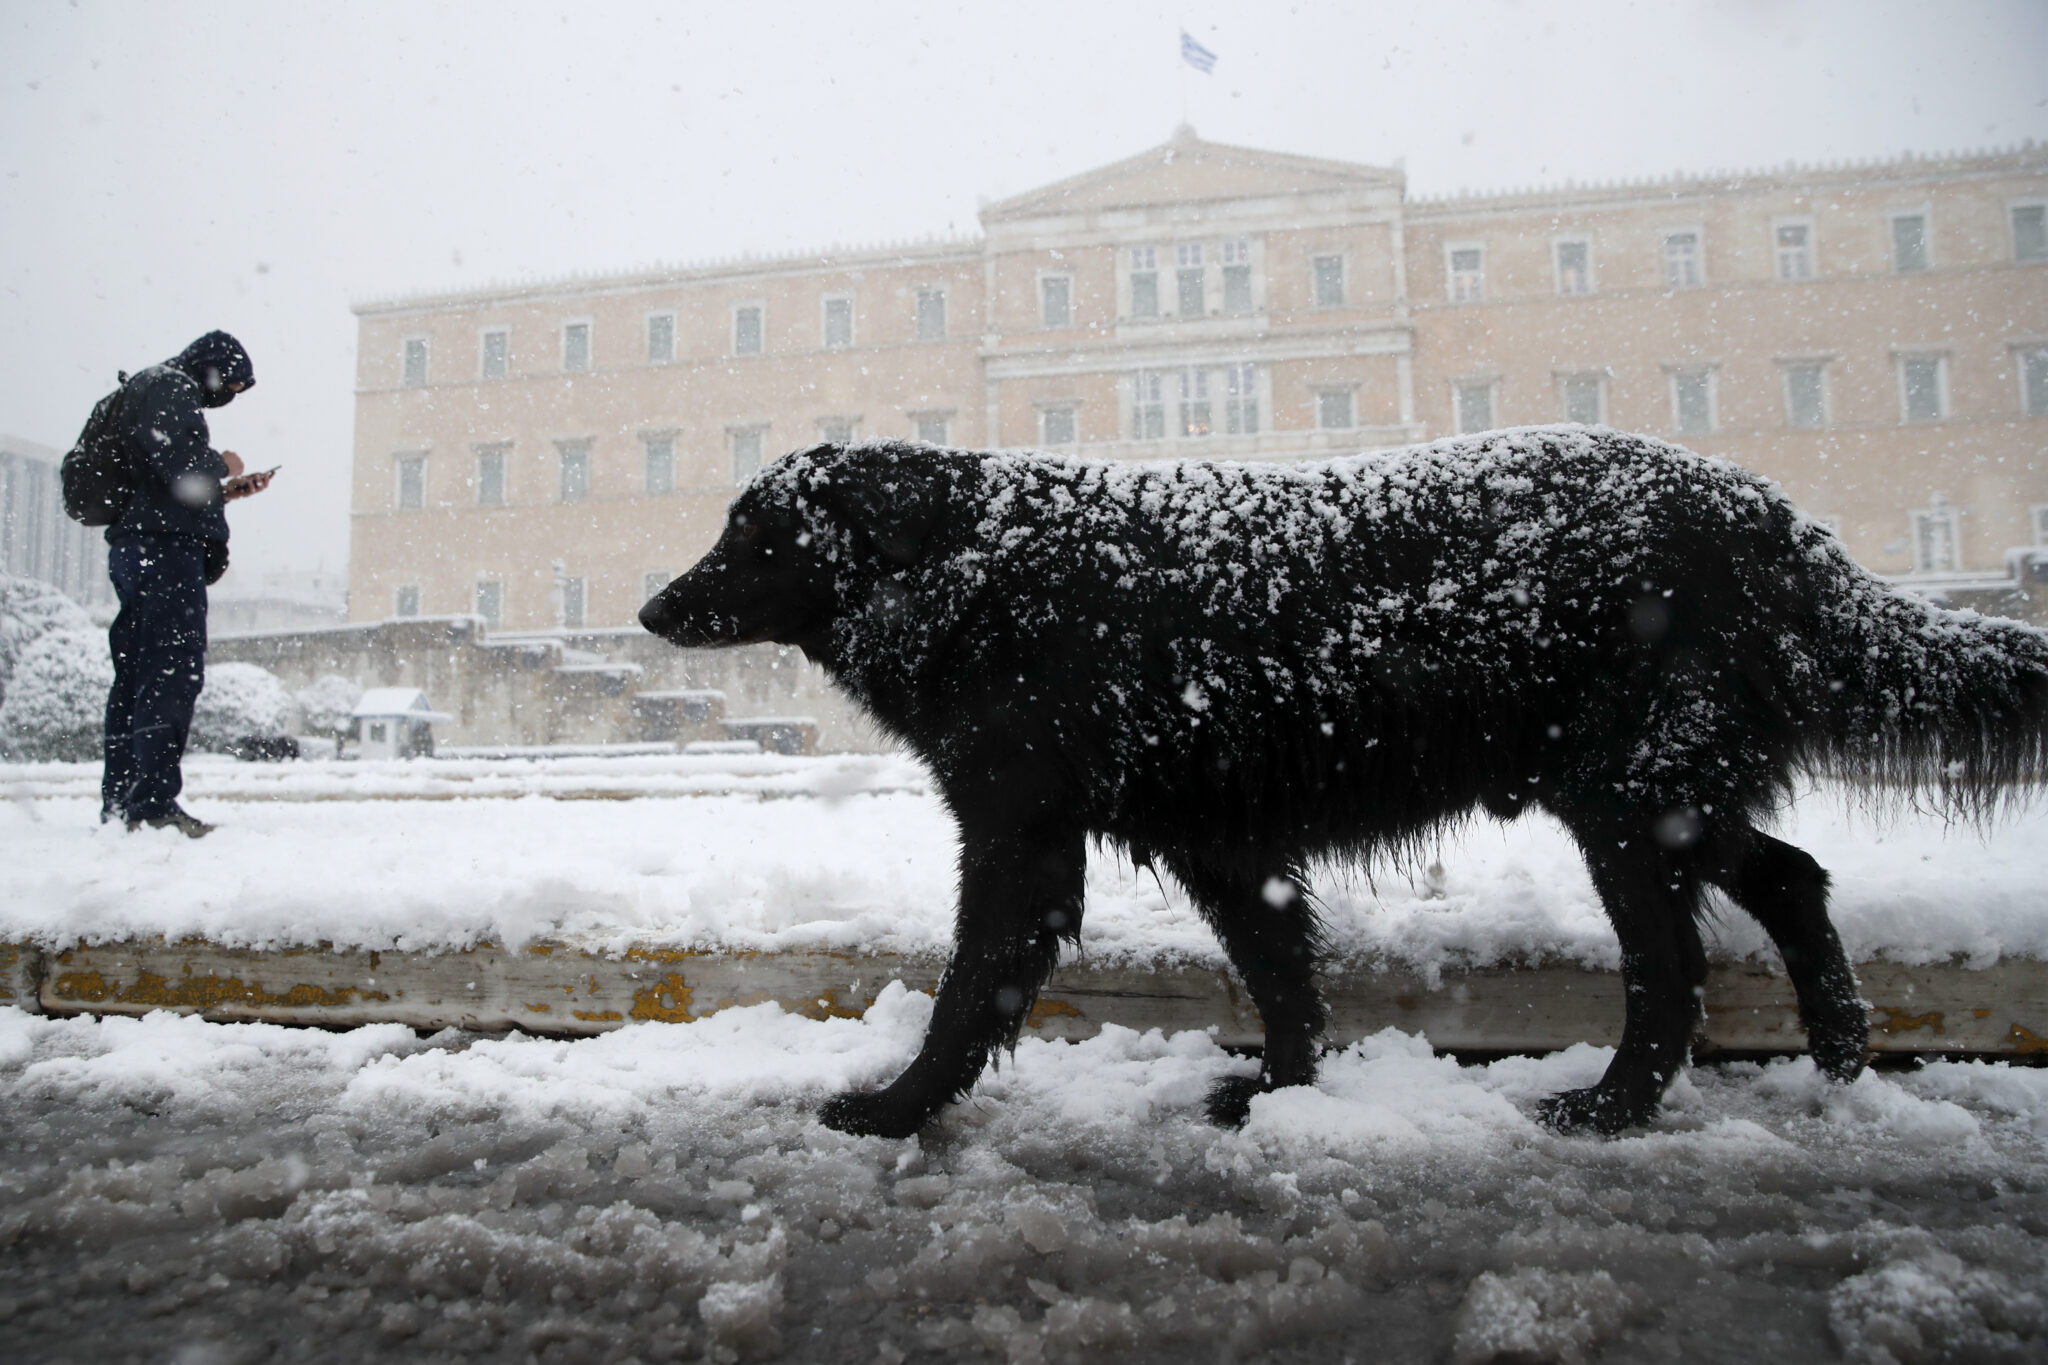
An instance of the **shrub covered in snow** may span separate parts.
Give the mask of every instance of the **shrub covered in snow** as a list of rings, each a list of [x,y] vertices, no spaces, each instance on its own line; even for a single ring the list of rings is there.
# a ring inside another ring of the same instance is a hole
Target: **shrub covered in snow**
[[[338,737],[350,728],[353,709],[364,690],[353,681],[336,674],[327,674],[295,695],[305,733],[334,737]]]
[[[93,626],[85,611],[56,588],[44,582],[0,573],[0,699],[4,699],[8,684],[24,651],[38,639],[54,630],[89,630]]]
[[[0,748],[11,758],[33,761],[89,761],[101,755],[104,706],[114,673],[106,635],[89,625],[61,627],[43,632],[20,652],[0,708]]]
[[[290,693],[276,676],[257,665],[238,661],[208,665],[204,685],[195,709],[188,745],[192,750],[225,752],[234,742],[248,736],[274,736],[289,733],[294,716],[294,704]]]

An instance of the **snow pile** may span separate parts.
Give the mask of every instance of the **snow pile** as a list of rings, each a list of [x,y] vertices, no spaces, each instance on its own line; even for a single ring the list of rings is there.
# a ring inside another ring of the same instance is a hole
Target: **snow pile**
[[[2048,1299],[2037,1286],[2022,1289],[2002,1274],[1972,1266],[1925,1238],[1909,1240],[1887,1264],[1844,1280],[1829,1297],[1829,1322],[1848,1359],[1861,1365],[1920,1365],[1949,1360],[2015,1358],[2026,1342],[2048,1343]]]
[[[1482,1365],[1503,1359],[1517,1361],[1556,1361],[1566,1365],[1582,1365],[1601,1344],[1613,1338],[1630,1314],[1632,1299],[1605,1270],[1580,1275],[1527,1266],[1505,1277],[1489,1271],[1476,1277],[1460,1309],[1453,1361],[1458,1365]]]
[[[42,636],[56,630],[86,631],[93,626],[85,611],[58,589],[42,581],[0,573],[0,700],[4,695],[24,650]]]
[[[1387,1359],[1666,1359],[1705,1339],[1734,1359],[2023,1360],[2048,1349],[2038,1290],[2048,1270],[2048,1071],[1945,1063],[1833,1085],[1804,1060],[1697,1070],[1679,1081],[1656,1127],[1616,1141],[1556,1137],[1529,1117],[1537,1096],[1597,1077],[1610,1054],[1594,1047],[1464,1069],[1391,1030],[1331,1058],[1315,1090],[1259,1098],[1244,1132],[1221,1132],[1200,1120],[1200,1096],[1217,1077],[1250,1070],[1203,1035],[1110,1030],[1082,1044],[1030,1040],[919,1141],[845,1138],[811,1117],[825,1094],[892,1076],[917,1045],[930,999],[892,987],[864,1019],[805,1020],[765,1005],[573,1042],[370,1028],[339,1034],[173,1018],[53,1020],[0,1010],[0,1101],[11,1139],[0,1152],[0,1270],[18,1350],[54,1356],[88,1323],[103,1354],[200,1355],[222,1341],[249,1355],[316,1339],[339,1360],[392,1354],[488,1358],[903,1360],[912,1353],[1030,1363],[1131,1354],[1162,1360],[1342,1352]]]
[[[335,674],[326,674],[295,695],[301,726],[309,733],[337,739],[352,727],[352,710],[365,690],[352,680]]]
[[[335,945],[422,949],[567,938],[614,951],[630,944],[751,950],[945,954],[952,940],[956,831],[921,770],[902,758],[676,757],[492,762],[237,764],[207,756],[187,761],[187,805],[223,827],[202,845],[99,827],[96,765],[0,767],[0,938],[57,946],[138,936],[200,935],[237,946]],[[1433,982],[1443,971],[1543,959],[1614,968],[1619,951],[1572,840],[1547,818],[1527,817],[1511,825],[1475,821],[1426,853],[1422,865],[1315,878],[1338,959],[1420,971]],[[1923,817],[1872,822],[1824,791],[1790,811],[1779,830],[1833,872],[1833,914],[1852,958],[1989,966],[2006,956],[2048,959],[2048,918],[2040,914],[2040,888],[2048,882],[2048,810],[2019,815],[1986,834]],[[1098,849],[1087,863],[1082,950],[1097,962],[1223,964],[1218,943],[1177,887]],[[1775,962],[1772,945],[1746,915],[1725,906],[1707,928],[1717,956]],[[348,799],[359,792],[421,799]]]
[[[290,731],[296,715],[292,695],[275,675],[257,665],[244,662],[225,662],[206,666],[203,687],[195,705],[188,744],[192,750],[221,752],[235,741],[248,736],[278,736]]]
[[[61,626],[39,635],[19,654],[0,709],[0,750],[13,759],[86,761],[100,756],[107,695],[113,681],[113,666],[105,633],[90,627]]]

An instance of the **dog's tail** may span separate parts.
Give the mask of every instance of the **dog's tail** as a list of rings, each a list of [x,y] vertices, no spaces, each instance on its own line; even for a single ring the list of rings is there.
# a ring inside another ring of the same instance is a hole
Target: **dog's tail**
[[[1813,676],[1804,688],[1819,710],[1820,743],[1808,758],[1819,773],[1852,783],[1874,784],[1873,796],[1930,797],[1947,814],[1978,822],[2048,781],[2048,632],[2016,621],[1941,608],[1899,591],[1854,563],[1833,534],[1803,520],[1797,530],[1808,577]]]

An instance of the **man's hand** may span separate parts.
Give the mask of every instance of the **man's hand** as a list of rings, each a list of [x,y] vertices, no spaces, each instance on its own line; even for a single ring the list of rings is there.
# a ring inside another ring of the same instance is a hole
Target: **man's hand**
[[[268,487],[276,472],[275,468],[269,470],[230,478],[222,486],[224,500],[232,501],[259,493]]]
[[[244,474],[245,470],[244,463],[236,452],[230,451],[222,451],[221,456],[228,470],[228,480],[234,480]]]

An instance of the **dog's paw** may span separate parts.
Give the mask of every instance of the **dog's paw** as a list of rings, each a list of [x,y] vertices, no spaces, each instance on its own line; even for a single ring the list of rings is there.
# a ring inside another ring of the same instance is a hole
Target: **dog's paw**
[[[1809,1052],[1818,1068],[1831,1079],[1843,1083],[1852,1082],[1864,1070],[1872,1055],[1867,1043],[1868,1030],[1860,1013],[1850,1019],[1808,1026]]]
[[[1214,1083],[1208,1093],[1205,1103],[1206,1114],[1210,1121],[1220,1127],[1233,1129],[1242,1127],[1248,1119],[1251,1100],[1265,1089],[1260,1078],[1245,1076],[1227,1076]]]
[[[1611,1135],[1648,1123],[1656,1113],[1657,1101],[1633,1101],[1618,1092],[1594,1086],[1561,1092],[1539,1101],[1535,1109],[1538,1121],[1560,1133],[1573,1134],[1592,1132]]]
[[[915,1134],[930,1117],[930,1112],[922,1106],[908,1106],[883,1091],[867,1092],[849,1091],[833,1097],[820,1108],[817,1118],[827,1126],[848,1135],[902,1138]]]

